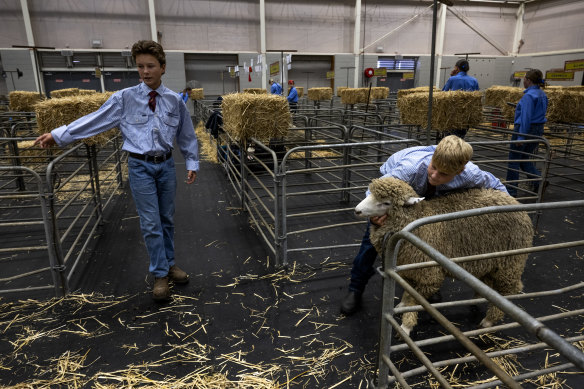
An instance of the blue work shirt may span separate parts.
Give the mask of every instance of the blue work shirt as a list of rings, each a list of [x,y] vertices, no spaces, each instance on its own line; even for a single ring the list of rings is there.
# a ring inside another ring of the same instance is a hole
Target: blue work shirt
[[[541,124],[546,122],[547,120],[545,116],[547,111],[548,99],[544,91],[536,85],[531,85],[524,91],[524,95],[516,106],[514,121],[515,127],[519,126],[518,130],[519,134],[517,137],[518,140],[525,140],[525,137],[520,134],[529,134],[531,129],[531,124]]]
[[[124,140],[122,149],[129,152],[150,155],[164,155],[173,149],[173,142],[175,138],[178,146],[184,156],[187,170],[198,171],[199,167],[198,144],[189,112],[177,93],[167,88],[161,84],[157,90],[155,113],[148,106],[150,88],[142,82],[139,85],[121,90],[112,95],[98,110],[76,120],[68,125],[59,127],[51,132],[54,139],[59,146],[64,146],[76,140],[87,138],[116,127],[120,129]]]
[[[390,156],[386,162],[381,166],[380,171],[383,177],[393,177],[401,180],[409,184],[418,195],[422,196],[426,191],[428,183],[428,167],[431,162],[436,146],[436,145],[407,148],[399,151]],[[450,182],[436,186],[435,196],[442,195],[450,191],[458,189],[483,188],[492,188],[503,192],[508,193],[505,187],[500,180],[490,173],[482,170],[472,162],[468,162],[462,172],[454,177]],[[368,189],[367,195],[371,194]]]
[[[475,91],[479,90],[478,81],[473,76],[468,76],[466,72],[461,71],[455,75],[450,77],[442,89],[442,91],[453,91],[457,90],[470,91]]]
[[[274,94],[281,95],[283,90],[281,85],[276,82],[273,82],[271,86],[271,93]]]
[[[297,103],[298,99],[298,94],[296,88],[293,86],[290,91],[287,97],[288,102],[291,103]]]

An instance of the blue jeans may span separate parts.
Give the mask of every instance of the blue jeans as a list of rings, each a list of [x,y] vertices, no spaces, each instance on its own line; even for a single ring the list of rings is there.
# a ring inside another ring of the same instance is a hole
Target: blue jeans
[[[375,248],[370,241],[370,223],[368,222],[365,234],[364,234],[359,251],[353,262],[353,267],[351,271],[351,279],[349,287],[349,290],[361,294],[363,292],[368,281],[373,275],[375,271],[373,266],[378,254]]]
[[[150,260],[149,271],[156,277],[164,277],[168,275],[169,268],[174,265],[174,221],[176,185],[177,185],[174,161],[172,158],[158,164],[129,157],[128,161],[129,171],[129,182],[138,214],[140,218],[140,227]]]
[[[527,173],[527,177],[532,179],[541,177],[541,173],[536,167],[534,162],[530,161],[537,150],[539,144],[536,142],[529,143],[517,144],[518,143],[511,144],[510,148],[509,159],[513,161],[508,162],[508,169],[506,179],[508,181],[515,181],[519,179],[519,169]],[[544,124],[531,124],[530,133],[531,135],[542,136]],[[517,195],[517,182],[511,182],[507,185],[507,189],[510,195],[515,196]],[[511,140],[517,140],[518,134],[514,133]],[[536,192],[539,187],[539,182],[536,182],[534,186]],[[518,125],[516,131],[518,131],[519,127]]]

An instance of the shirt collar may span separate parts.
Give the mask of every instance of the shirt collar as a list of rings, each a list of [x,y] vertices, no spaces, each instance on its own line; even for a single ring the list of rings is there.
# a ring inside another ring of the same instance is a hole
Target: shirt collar
[[[152,90],[152,89],[148,87],[144,82],[140,83],[140,89],[143,94],[148,95]],[[155,90],[159,95],[162,95],[166,89],[162,82],[159,87]]]

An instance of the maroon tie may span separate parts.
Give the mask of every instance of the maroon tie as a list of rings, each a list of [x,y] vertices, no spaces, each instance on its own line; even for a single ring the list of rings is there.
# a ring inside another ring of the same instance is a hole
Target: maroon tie
[[[159,94],[155,91],[151,91],[150,93],[149,91],[150,100],[149,98],[148,104],[149,108],[154,112],[156,107],[156,96]]]

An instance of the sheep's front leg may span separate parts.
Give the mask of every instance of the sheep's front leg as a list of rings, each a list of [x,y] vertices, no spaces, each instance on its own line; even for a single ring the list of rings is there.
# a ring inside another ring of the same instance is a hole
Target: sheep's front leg
[[[409,336],[414,327],[417,325],[418,317],[418,312],[407,312],[402,315],[402,323],[401,327],[404,332]],[[417,285],[416,289],[426,300],[431,296],[439,291],[441,284],[425,284],[421,285]],[[401,302],[396,307],[404,307],[418,305],[420,304],[408,293],[404,291]]]

